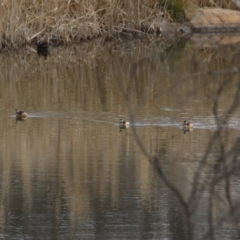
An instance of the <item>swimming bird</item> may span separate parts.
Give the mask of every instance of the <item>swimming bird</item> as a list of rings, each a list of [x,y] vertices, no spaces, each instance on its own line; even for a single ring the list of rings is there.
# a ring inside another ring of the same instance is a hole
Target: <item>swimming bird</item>
[[[15,109],[16,114],[16,118],[19,119],[26,119],[28,115],[26,112],[21,110]]]
[[[183,129],[187,130],[188,129],[189,130],[193,128],[193,124],[188,121],[184,120],[182,127]]]
[[[122,119],[120,119],[119,126],[121,128],[128,128],[130,124],[130,123]]]

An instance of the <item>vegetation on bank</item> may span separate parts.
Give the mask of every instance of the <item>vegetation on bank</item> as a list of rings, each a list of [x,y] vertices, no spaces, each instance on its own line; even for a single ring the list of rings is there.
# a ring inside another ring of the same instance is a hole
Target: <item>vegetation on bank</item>
[[[1,19],[0,24],[0,42],[2,47],[13,46],[40,41],[47,41],[67,44],[73,41],[78,41],[86,39],[91,39],[100,36],[110,37],[118,33],[127,32],[137,33],[142,32],[148,32],[152,22],[157,20],[159,22],[167,20],[181,21],[187,17],[189,17],[196,7],[207,5],[211,1],[201,0],[96,0],[6,0],[2,0],[0,6]],[[233,1],[227,0],[211,0],[212,3],[216,2],[216,5],[225,2],[226,7]]]
[[[22,44],[27,42],[47,40],[47,41],[62,42],[67,44],[73,41],[78,41],[84,39],[90,39],[99,36],[111,36],[116,33],[124,31],[133,31],[138,32],[146,21],[150,21],[157,16],[161,17],[162,13],[160,3],[155,0],[134,0],[132,1],[126,0],[60,0],[4,0],[0,5],[1,18],[0,29],[0,41],[4,46],[9,45]]]

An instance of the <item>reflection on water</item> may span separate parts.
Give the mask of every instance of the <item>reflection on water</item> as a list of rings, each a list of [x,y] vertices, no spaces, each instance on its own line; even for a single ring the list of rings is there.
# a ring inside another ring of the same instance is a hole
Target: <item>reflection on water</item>
[[[240,127],[239,119],[240,115],[239,109],[229,112],[239,82],[239,73],[232,68],[239,66],[239,59],[229,51],[219,49],[215,54],[210,55],[201,50],[194,49],[189,43],[185,48],[177,47],[164,52],[157,43],[147,44],[133,41],[126,44],[103,47],[97,43],[84,43],[80,46],[74,46],[69,49],[55,48],[46,60],[35,55],[25,55],[23,51],[0,54],[1,79],[0,84],[1,115],[0,120],[1,135],[0,168],[1,175],[0,190],[0,208],[1,238],[6,239],[162,239],[187,239],[186,217],[182,206],[171,190],[165,185],[149,163],[136,142],[133,131],[135,129],[143,145],[151,156],[157,156],[167,176],[181,191],[186,199],[190,196],[196,171],[208,148],[210,140],[219,126],[223,127],[223,139],[226,149],[238,138]],[[199,196],[199,202],[195,212],[194,231],[198,237],[208,231],[208,189],[204,189]],[[198,181],[203,184],[213,175],[212,167],[220,151],[220,144],[216,141],[212,144],[207,162]],[[233,226],[225,225],[218,232],[218,237],[233,238],[237,236]],[[30,114],[25,122],[16,122],[14,116],[14,108],[22,108]],[[186,118],[194,123],[194,131],[183,134],[181,124]],[[120,117],[131,121],[131,114],[135,117],[129,128],[120,130],[118,125]],[[235,196],[239,195],[239,179],[236,178],[232,186]],[[222,93],[217,95],[217,90],[227,80]],[[224,184],[219,183],[220,194],[224,192]],[[226,201],[218,206],[223,212]],[[217,119],[213,110],[217,108]],[[229,118],[224,117],[229,113]]]

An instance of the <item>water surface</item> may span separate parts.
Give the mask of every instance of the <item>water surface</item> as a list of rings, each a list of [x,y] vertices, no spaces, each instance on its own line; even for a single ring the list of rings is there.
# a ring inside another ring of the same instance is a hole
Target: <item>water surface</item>
[[[227,214],[229,205],[225,195],[225,182],[220,179],[215,187],[215,194],[209,193],[211,183],[217,175],[216,164],[221,154],[226,153],[226,159],[232,162],[232,148],[238,139],[240,131],[238,99],[239,83],[239,54],[236,46],[224,46],[214,49],[195,46],[191,41],[174,46],[166,50],[162,49],[159,42],[139,39],[118,44],[108,43],[103,46],[99,41],[77,45],[69,48],[54,48],[46,60],[33,54],[26,54],[23,49],[13,52],[0,54],[0,127],[1,131],[0,146],[0,170],[1,174],[0,189],[0,238],[5,239],[187,239],[188,233],[185,211],[175,193],[165,183],[150,163],[136,141],[136,134],[149,155],[157,158],[166,176],[177,188],[186,200],[193,194],[193,189],[197,188],[197,193],[194,198],[192,221],[193,225],[193,239],[200,239],[208,235],[209,225],[209,198],[212,194],[213,204],[212,210],[216,222],[215,235],[219,239],[238,239],[238,231],[232,220],[225,219],[217,226],[219,219]],[[231,178],[231,197],[234,205],[239,198],[239,173]],[[25,109],[29,114],[28,120],[16,122],[14,116],[14,108]],[[187,119],[194,123],[194,131],[185,133],[181,129],[181,123]],[[120,131],[118,124],[120,117],[133,122],[130,128]],[[239,153],[235,151],[235,160]]]

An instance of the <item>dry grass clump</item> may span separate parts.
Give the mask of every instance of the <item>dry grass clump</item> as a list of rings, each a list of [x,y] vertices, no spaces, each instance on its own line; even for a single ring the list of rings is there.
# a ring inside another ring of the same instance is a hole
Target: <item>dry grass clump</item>
[[[155,0],[67,0],[1,0],[0,7],[0,13],[1,17],[0,24],[0,43],[4,46],[10,46],[22,44],[28,42],[44,40],[67,43],[84,39],[90,39],[100,35],[112,36],[114,33],[125,31],[139,31],[146,21],[161,14],[160,3]]]
[[[79,41],[83,39],[91,39],[98,36],[112,36],[117,33],[124,32],[139,32],[144,31],[148,32],[148,28],[154,22],[160,23],[163,19],[173,19],[178,20],[182,15],[190,16],[194,14],[194,10],[199,6],[205,6],[212,5],[230,7],[232,1],[228,0],[131,0],[1,0],[0,5],[0,47],[11,46],[40,41],[44,41],[69,44],[73,41]]]

